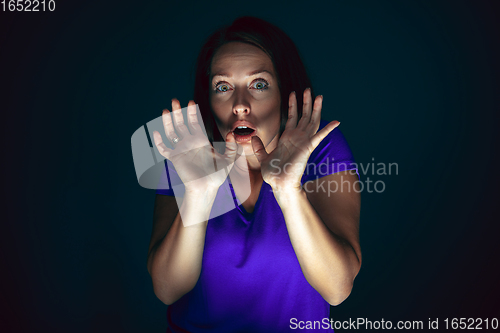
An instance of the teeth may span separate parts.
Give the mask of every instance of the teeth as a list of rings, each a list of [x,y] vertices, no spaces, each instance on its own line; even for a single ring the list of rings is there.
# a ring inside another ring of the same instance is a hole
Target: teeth
[[[239,126],[236,128],[241,129],[245,129],[249,127],[244,126]]]

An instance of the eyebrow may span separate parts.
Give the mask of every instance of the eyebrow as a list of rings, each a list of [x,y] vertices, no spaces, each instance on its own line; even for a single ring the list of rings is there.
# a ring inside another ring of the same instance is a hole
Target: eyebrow
[[[260,69],[246,74],[247,77],[262,73],[264,73],[264,72],[269,74],[272,76],[273,74],[269,71],[264,69]],[[225,73],[216,73],[211,76],[212,80],[215,76],[232,77],[229,74]]]

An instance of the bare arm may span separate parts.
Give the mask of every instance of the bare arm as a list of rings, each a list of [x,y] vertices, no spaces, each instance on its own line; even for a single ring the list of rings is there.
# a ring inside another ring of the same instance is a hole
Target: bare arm
[[[206,230],[208,218],[217,192],[211,191],[199,191],[197,192],[187,192],[182,203],[179,211],[174,197],[157,195],[155,202],[154,222],[147,263],[148,270],[151,276],[155,294],[165,304],[170,305],[194,288],[200,275]],[[200,223],[191,224],[189,221],[205,221]],[[189,226],[185,227],[183,223]]]
[[[351,291],[354,279],[360,269],[361,261],[358,232],[359,228],[360,196],[355,187],[357,176],[345,172],[341,172],[320,178],[315,182],[334,181],[342,184],[341,177],[350,183],[350,191],[321,191],[322,187],[314,185],[312,191],[306,187],[302,189],[301,178],[311,154],[325,137],[340,124],[337,120],[331,122],[318,131],[323,97],[318,95],[313,103],[310,89],[304,90],[302,117],[298,121],[296,93],[292,92],[289,97],[289,117],[276,148],[270,154],[265,150],[262,141],[256,136],[252,137],[253,150],[260,162],[263,179],[271,186],[276,199],[283,213],[290,239],[303,273],[309,284],[319,292],[326,301],[332,305],[337,305],[347,298]]]
[[[172,99],[172,113],[164,109],[162,117],[166,136],[173,146],[172,150],[163,143],[162,135],[156,130],[153,134],[155,144],[160,154],[172,162],[185,188],[184,196],[179,208],[174,197],[157,195],[155,203],[154,224],[148,254],[147,267],[152,279],[154,291],[158,298],[166,304],[172,304],[195,287],[200,275],[207,223],[218,189],[227,176],[225,172],[219,172],[226,167],[230,169],[235,158],[237,145],[231,132],[226,137],[226,150],[224,155],[217,154],[201,129],[198,119],[196,104],[192,101],[188,102],[187,113],[189,131],[184,121],[178,99]],[[214,169],[218,165],[219,171]]]
[[[303,273],[306,279],[322,296],[330,305],[338,305],[348,297],[352,288],[354,279],[360,270],[361,262],[361,252],[359,238],[360,194],[353,190],[359,191],[354,182],[359,178],[347,172],[341,172],[318,179],[312,183],[307,183],[304,189],[297,191],[284,191],[275,195],[284,215],[291,242],[300,264]],[[327,185],[329,181],[338,183],[349,182],[350,190],[346,185],[342,191],[327,192]],[[320,185],[323,181],[325,191]]]

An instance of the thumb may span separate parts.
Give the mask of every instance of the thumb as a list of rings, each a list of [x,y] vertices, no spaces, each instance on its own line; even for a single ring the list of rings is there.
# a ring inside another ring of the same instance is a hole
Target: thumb
[[[225,139],[226,144],[225,151],[224,155],[232,162],[234,161],[237,153],[238,147],[238,146],[235,140],[233,132],[229,132],[226,136],[226,141]]]
[[[254,153],[256,156],[259,162],[262,162],[268,155],[268,154],[261,139],[257,136],[253,136],[251,139],[252,146]]]

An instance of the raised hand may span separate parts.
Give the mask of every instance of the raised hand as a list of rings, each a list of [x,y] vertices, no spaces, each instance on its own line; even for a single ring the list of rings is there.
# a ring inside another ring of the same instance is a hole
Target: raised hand
[[[226,147],[224,155],[219,154],[212,146],[206,136],[203,132],[198,121],[198,116],[196,104],[192,101],[188,102],[187,113],[188,126],[185,124],[179,101],[176,99],[172,99],[172,113],[165,109],[162,114],[162,119],[166,135],[168,139],[172,144],[175,149],[170,149],[163,143],[162,138],[159,132],[154,131],[153,135],[155,144],[160,154],[171,161],[175,168],[187,191],[205,191],[209,189],[218,189],[227,177],[227,174],[233,166],[237,151],[237,145],[231,131],[226,138]]]
[[[285,129],[279,140],[276,148],[268,154],[266,151],[262,142],[257,136],[252,137],[252,146],[255,154],[261,164],[261,171],[263,179],[270,185],[275,193],[282,191],[296,190],[300,190],[301,186],[300,182],[308,160],[309,156],[324,138],[335,128],[341,123],[337,121],[333,121],[326,125],[322,130],[318,132],[320,122],[323,97],[321,96],[316,97],[313,106],[310,88],[304,91],[302,116],[298,123],[297,102],[295,92],[292,92],[289,97],[289,105],[288,118]]]

